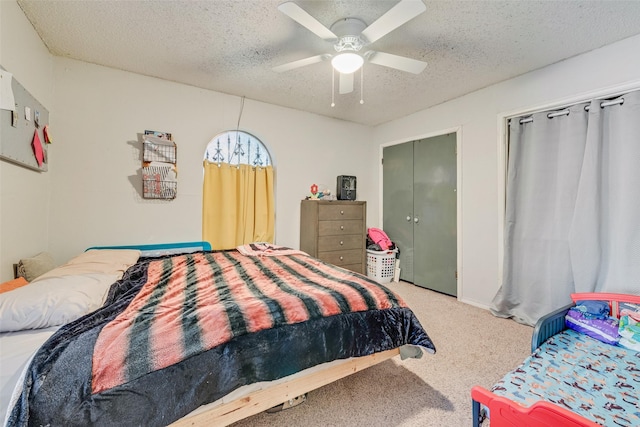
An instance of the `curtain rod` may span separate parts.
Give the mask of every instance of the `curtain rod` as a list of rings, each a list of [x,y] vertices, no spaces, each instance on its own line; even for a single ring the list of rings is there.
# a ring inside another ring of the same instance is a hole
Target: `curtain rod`
[[[602,108],[614,105],[622,105],[624,102],[624,98],[620,98],[615,100],[609,101],[604,101],[600,103],[600,107]],[[569,109],[565,109],[559,111],[548,113],[547,117],[551,119],[552,118],[569,114]],[[533,116],[529,116],[519,120],[520,125],[521,124],[533,122]],[[589,111],[590,107],[590,104],[584,107],[585,111]]]

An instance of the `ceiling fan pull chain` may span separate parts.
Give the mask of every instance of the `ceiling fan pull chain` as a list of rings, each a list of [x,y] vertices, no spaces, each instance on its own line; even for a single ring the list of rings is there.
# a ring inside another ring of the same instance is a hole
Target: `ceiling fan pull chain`
[[[332,98],[331,107],[335,107],[335,71],[332,66]]]
[[[363,83],[364,75],[363,71],[364,67],[361,67],[361,78],[360,83],[361,89],[360,87],[361,96],[360,103],[361,105],[364,104],[363,95]]]

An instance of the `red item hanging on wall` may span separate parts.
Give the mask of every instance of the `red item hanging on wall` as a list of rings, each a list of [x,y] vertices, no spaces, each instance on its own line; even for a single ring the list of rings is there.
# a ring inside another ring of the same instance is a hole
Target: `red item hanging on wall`
[[[50,144],[52,143],[52,140],[49,131],[48,125],[45,125],[43,129],[43,134],[45,142],[45,143]]]
[[[39,167],[41,167],[44,161],[44,152],[40,138],[37,130],[36,129],[32,142],[32,146],[34,153],[36,159]]]

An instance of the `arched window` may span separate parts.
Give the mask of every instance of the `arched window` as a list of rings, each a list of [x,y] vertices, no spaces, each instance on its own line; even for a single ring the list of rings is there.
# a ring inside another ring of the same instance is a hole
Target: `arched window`
[[[246,164],[253,166],[267,166],[272,164],[270,156],[268,151],[264,144],[256,137],[244,131],[226,131],[216,136],[208,143],[205,155],[205,160],[213,163]]]
[[[213,138],[207,145],[204,157],[203,208],[203,240],[210,242],[213,249],[231,249],[241,245],[253,242],[273,242],[274,236],[275,209],[272,159],[265,145],[257,137],[242,131],[226,131]]]

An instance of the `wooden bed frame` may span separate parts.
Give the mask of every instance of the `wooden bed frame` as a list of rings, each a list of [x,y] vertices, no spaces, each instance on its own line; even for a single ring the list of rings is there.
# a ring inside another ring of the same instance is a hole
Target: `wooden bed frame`
[[[343,362],[325,369],[317,370],[305,375],[293,375],[291,379],[286,380],[228,402],[212,407],[215,403],[203,406],[192,413],[170,425],[174,427],[201,426],[226,426],[235,422],[264,411],[277,405],[350,375],[391,358],[399,354],[399,349],[397,348],[362,357],[347,359]]]
[[[491,427],[536,427],[543,426],[566,427],[601,427],[600,425],[564,408],[547,401],[539,401],[529,407],[523,406],[507,398],[497,395],[482,387],[476,386],[471,389],[473,426],[480,427],[485,418],[490,419]],[[573,303],[552,312],[540,318],[536,324],[532,337],[531,349],[532,353],[550,337],[566,329],[565,322],[565,317],[569,309],[575,305],[575,301],[586,300],[594,300],[609,301],[611,315],[619,319],[620,315],[619,302],[626,302],[640,304],[640,296],[610,293],[583,293],[571,295]],[[489,409],[489,418],[484,414],[481,405]]]

